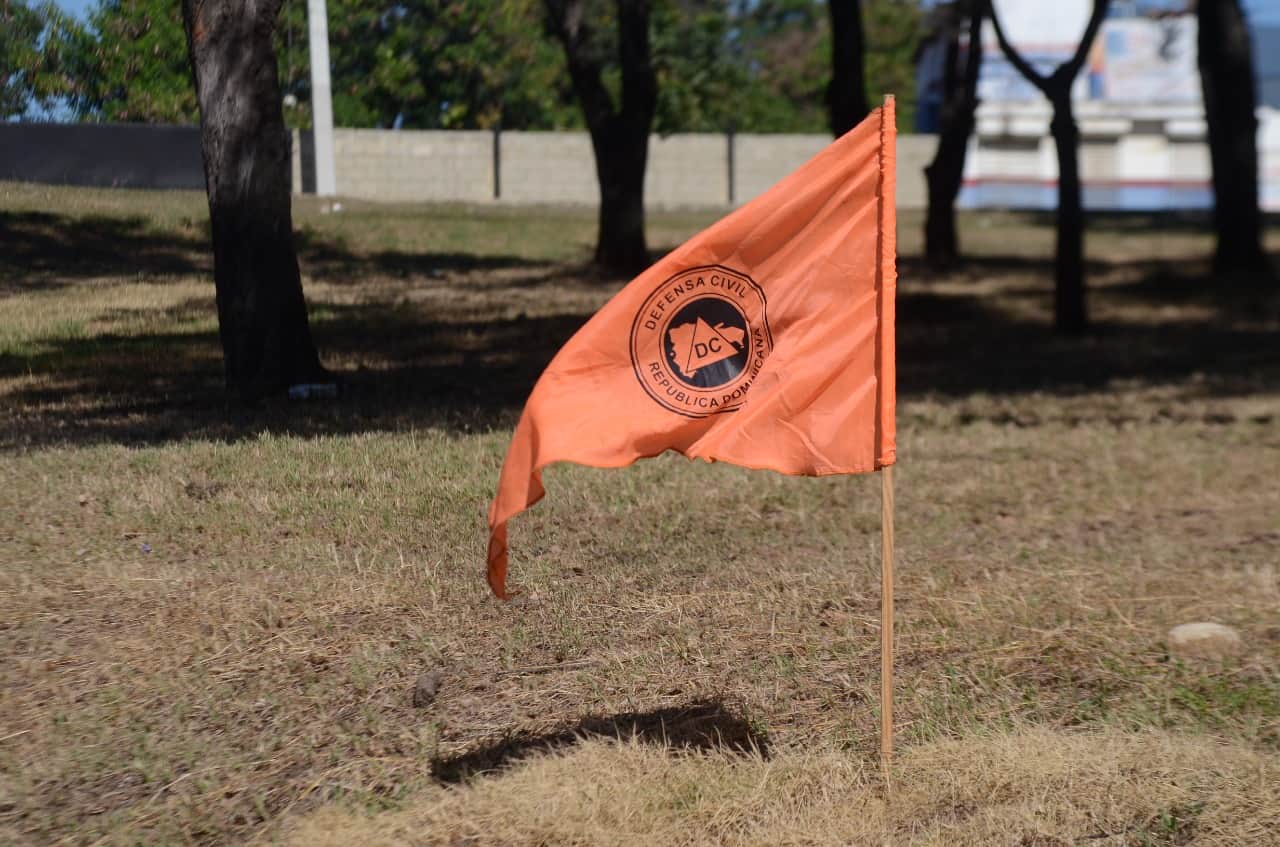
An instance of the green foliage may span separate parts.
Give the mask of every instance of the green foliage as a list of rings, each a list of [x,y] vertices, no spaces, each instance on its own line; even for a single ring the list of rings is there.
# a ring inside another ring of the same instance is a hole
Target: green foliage
[[[474,129],[500,125],[513,130],[582,127],[561,48],[546,32],[542,0],[426,0],[408,5],[376,0],[328,0],[334,115],[339,126]],[[830,33],[826,4],[817,0],[653,0],[651,45],[660,94],[654,128],[661,133],[703,131],[824,132],[827,124],[823,94],[830,72]],[[28,102],[50,102],[61,96],[82,119],[187,123],[199,120],[179,6],[174,0],[101,0],[83,28],[48,4],[28,8],[19,0],[1,0],[0,67],[20,69],[0,77],[0,115],[21,114]],[[921,12],[916,0],[863,0],[868,97],[874,105],[886,91],[897,93],[901,125],[909,127],[914,103],[913,55],[920,34]],[[286,121],[293,126],[310,126],[310,77],[306,0],[286,0],[277,29],[277,50]],[[587,6],[607,85],[616,94],[619,84],[613,2],[602,0]]]
[[[80,114],[115,122],[145,122],[196,123],[199,118],[179,4],[173,0],[102,0],[90,16],[90,27],[96,36],[82,42],[77,52],[82,85],[72,93],[72,101]]]
[[[31,6],[20,0],[0,0],[0,120],[24,116],[33,108],[49,108],[66,86],[68,77],[61,48],[79,30],[74,20],[63,13],[49,0]]]
[[[757,132],[826,132],[827,120],[824,93],[830,74],[831,35],[826,3],[813,0],[741,0],[731,3],[703,0],[676,4],[670,0],[657,0],[654,17],[654,58],[661,84],[657,129],[661,132],[738,130]],[[916,0],[864,0],[865,60],[868,101],[875,106],[887,92],[897,94],[900,125],[912,125],[915,95],[914,55],[922,30],[922,13]]]
[[[916,99],[914,57],[924,30],[923,12],[917,0],[869,0],[864,3],[864,24],[866,48],[865,61],[868,101],[874,107],[880,103],[884,94],[895,94],[899,128],[914,127]]]
[[[658,104],[655,116],[655,129],[659,132],[723,130],[736,119],[735,101],[746,80],[743,65],[735,61],[728,41],[730,21],[714,1],[700,0],[681,9],[671,2],[657,3],[653,12],[653,37],[654,65],[658,83]]]
[[[198,119],[179,7],[173,0],[102,0],[90,14],[87,27],[61,12],[50,2],[25,8],[20,0],[0,0],[6,5],[0,8],[0,68],[14,68],[18,71],[0,77],[0,116],[24,113],[29,104],[46,107],[62,103],[83,120],[191,123]]]
[[[32,96],[32,70],[38,63],[39,40],[45,25],[38,10],[30,8],[19,0],[4,0],[4,5],[0,7],[0,119],[24,113]]]
[[[399,116],[405,128],[488,128],[500,123],[512,127],[556,128],[579,121],[569,98],[568,79],[557,47],[542,35],[541,4],[535,0],[433,0],[411,5],[391,5],[381,0],[329,0],[329,28],[335,122],[344,126],[391,126]],[[306,9],[303,0],[290,0],[283,11],[281,60],[283,87],[301,101],[297,123],[308,124],[309,75]]]
[[[760,0],[757,4],[741,0],[741,6],[734,13],[737,34],[734,45],[739,60],[744,66],[749,80],[739,96],[737,126],[744,131],[769,132],[826,132],[827,123],[823,94],[830,75],[829,20],[825,3],[808,0]]]

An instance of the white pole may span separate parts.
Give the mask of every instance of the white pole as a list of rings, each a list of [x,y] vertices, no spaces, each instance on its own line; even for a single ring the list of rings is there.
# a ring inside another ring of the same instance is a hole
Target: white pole
[[[326,0],[308,0],[309,39],[312,87],[313,130],[315,165],[315,189],[318,196],[333,196],[336,192],[336,183],[333,140],[333,115],[332,110]]]

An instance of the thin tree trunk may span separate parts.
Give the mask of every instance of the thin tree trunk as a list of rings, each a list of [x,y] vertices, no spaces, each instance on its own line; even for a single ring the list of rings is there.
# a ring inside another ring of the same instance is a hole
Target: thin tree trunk
[[[651,61],[649,37],[649,0],[616,0],[619,58],[622,74],[620,103],[616,106],[603,81],[603,65],[591,46],[591,33],[583,0],[545,0],[550,27],[564,48],[574,90],[582,106],[592,141],[601,196],[595,262],[604,268],[625,273],[634,273],[649,264],[645,238],[643,194],[648,147],[648,139],[657,103],[657,82]]]
[[[1237,0],[1199,0],[1198,57],[1207,125],[1215,195],[1214,222],[1217,235],[1216,268],[1221,271],[1265,271],[1268,267],[1261,241],[1262,219],[1259,207],[1256,96],[1252,51],[1246,20]]]
[[[861,122],[870,112],[866,96],[864,72],[864,35],[860,0],[828,0],[831,29],[832,51],[832,74],[827,91],[827,102],[829,113],[829,123],[834,136],[839,137]]]
[[[296,384],[325,378],[310,333],[292,232],[289,175],[289,141],[284,123],[272,36],[281,0],[182,0],[183,15],[201,115],[202,144],[213,241],[215,287],[227,386],[244,400],[253,401]]]
[[[953,38],[947,59],[946,82],[938,146],[932,163],[925,168],[928,196],[925,230],[926,258],[936,268],[951,268],[959,261],[960,253],[956,224],[955,203],[962,184],[969,139],[973,131],[977,106],[977,86],[981,61],[981,25],[983,17],[982,3],[976,3],[969,16],[968,47],[963,73],[957,82],[955,72],[958,49],[958,38]]]
[[[1078,158],[1079,134],[1073,111],[1069,79],[1065,87],[1054,91],[1051,131],[1055,144],[1059,174],[1058,185],[1058,209],[1055,275],[1055,320],[1058,330],[1069,333],[1079,333],[1087,328],[1086,288],[1084,278],[1084,216]]]
[[[1007,40],[993,6],[988,1],[987,10],[1003,53],[1025,78],[1039,89],[1054,107],[1050,130],[1055,142],[1059,170],[1055,278],[1055,326],[1062,333],[1081,333],[1088,327],[1088,319],[1084,273],[1084,219],[1078,158],[1079,134],[1071,102],[1071,89],[1105,17],[1110,0],[1094,0],[1092,13],[1073,58],[1058,66],[1047,78],[1034,69]]]

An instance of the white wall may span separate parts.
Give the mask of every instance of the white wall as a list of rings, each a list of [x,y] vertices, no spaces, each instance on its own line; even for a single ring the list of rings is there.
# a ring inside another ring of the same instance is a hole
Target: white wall
[[[1205,135],[1205,126],[1198,104],[1125,105],[1087,101],[1076,105],[1082,138],[1079,154],[1087,208],[1141,210],[1208,208],[1212,206],[1212,173]],[[1058,170],[1054,143],[1048,133],[1051,113],[1046,103],[983,103],[968,158],[961,205],[972,208],[1003,207],[1052,209],[1055,205]],[[1269,211],[1280,211],[1280,111],[1260,109],[1258,138],[1261,203]]]

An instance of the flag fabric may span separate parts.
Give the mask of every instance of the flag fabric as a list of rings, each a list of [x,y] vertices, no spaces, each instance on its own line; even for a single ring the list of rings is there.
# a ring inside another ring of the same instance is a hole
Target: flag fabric
[[[613,469],[672,449],[688,457],[809,476],[871,472],[895,461],[895,127],[892,97],[869,117],[762,195],[686,242],[629,283],[583,326],[557,354],[535,386],[515,430],[489,514],[488,582],[496,595],[506,599],[508,520],[543,497],[541,469],[558,460]]]

